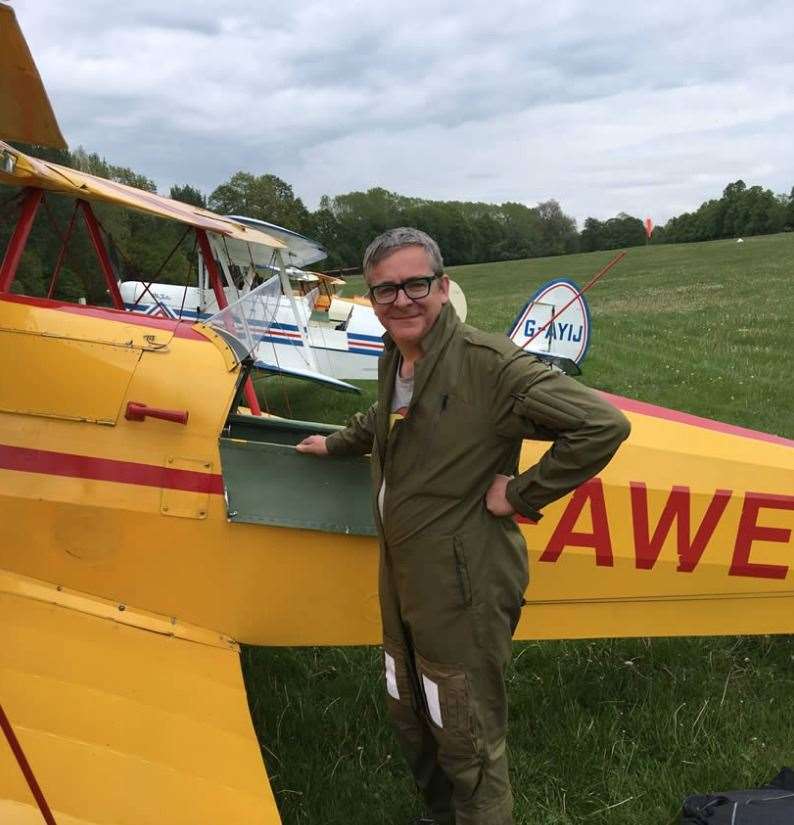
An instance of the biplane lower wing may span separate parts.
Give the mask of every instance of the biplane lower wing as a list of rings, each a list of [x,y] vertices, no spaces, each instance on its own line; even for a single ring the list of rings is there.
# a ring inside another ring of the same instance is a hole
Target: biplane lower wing
[[[277,374],[297,378],[324,385],[340,391],[357,394],[361,393],[360,389],[350,383],[321,372],[307,369],[293,368],[270,363],[258,359],[253,365],[258,369],[271,374]]]
[[[170,620],[129,610],[119,611],[119,605],[62,591],[40,582],[0,571],[0,625],[4,630],[0,656],[0,701],[57,824],[62,825],[143,825],[167,822],[171,825],[238,823],[248,825],[278,825],[281,821],[268,783],[250,718],[236,644],[208,631],[186,628],[176,636],[165,633]],[[38,825],[45,821],[8,742],[0,732],[0,821],[6,825]],[[112,610],[124,618],[125,623],[111,619]]]

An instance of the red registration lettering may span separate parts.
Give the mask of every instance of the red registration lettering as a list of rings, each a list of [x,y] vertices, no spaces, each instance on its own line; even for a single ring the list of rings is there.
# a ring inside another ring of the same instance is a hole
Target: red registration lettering
[[[731,566],[729,575],[776,579],[785,579],[789,569],[787,565],[762,564],[750,562],[750,555],[753,541],[765,541],[786,543],[790,540],[791,530],[785,528],[762,526],[756,524],[760,509],[794,510],[794,497],[790,496],[748,492],[745,497],[739,523]]]
[[[576,489],[552,535],[545,550],[540,557],[540,561],[556,562],[566,546],[591,547],[595,550],[596,564],[600,566],[614,566],[613,555],[602,482],[596,478],[590,480]],[[582,510],[589,503],[593,528],[591,533],[573,531]]]
[[[694,537],[691,539],[691,495],[689,487],[674,485],[671,491],[652,536],[650,535],[647,485],[641,482],[630,482],[630,489],[635,551],[635,564],[638,569],[653,569],[666,538],[675,522],[679,572],[692,572],[696,567],[732,495],[730,490],[716,490]]]

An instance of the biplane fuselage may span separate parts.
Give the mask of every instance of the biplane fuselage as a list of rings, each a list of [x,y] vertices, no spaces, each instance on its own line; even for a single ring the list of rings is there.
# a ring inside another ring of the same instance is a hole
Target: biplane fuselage
[[[297,454],[289,446],[315,427],[297,422],[285,434],[283,422],[262,420],[241,435],[229,420],[241,368],[224,338],[205,326],[10,295],[0,298],[3,382],[0,396],[0,566],[6,570],[87,593],[256,644],[365,644],[379,641],[375,568],[377,555],[371,527],[360,507],[321,482],[335,464]],[[790,632],[794,627],[790,536],[794,525],[794,445],[784,439],[679,414],[624,399],[613,399],[632,420],[632,436],[600,476],[548,509],[540,523],[521,525],[532,557],[532,578],[518,638]],[[131,421],[125,414],[135,404],[189,414],[186,423],[152,418]],[[532,464],[548,445],[525,441],[521,464]],[[367,468],[362,461],[349,467],[366,498]],[[243,485],[251,486],[242,514],[234,509]],[[316,519],[319,511],[330,513],[335,521],[326,531]],[[283,490],[296,499],[291,509]]]

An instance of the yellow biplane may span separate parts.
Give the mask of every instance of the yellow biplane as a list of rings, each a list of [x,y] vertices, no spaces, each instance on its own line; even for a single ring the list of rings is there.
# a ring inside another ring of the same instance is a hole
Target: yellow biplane
[[[292,445],[323,425],[238,414],[250,365],[245,337],[245,302],[227,308],[213,325],[155,318],[121,311],[101,232],[93,224],[92,202],[116,203],[191,226],[203,250],[212,232],[246,248],[244,254],[279,255],[280,243],[266,234],[198,209],[30,157],[0,142],[0,183],[22,188],[20,216],[0,268],[0,823],[74,825],[148,825],[152,823],[273,825],[280,822],[251,723],[239,662],[238,642],[262,645],[339,645],[379,643],[375,549],[366,460],[317,460],[298,454]],[[792,561],[794,441],[613,397],[633,422],[632,436],[602,475],[548,508],[541,523],[522,525],[532,557],[532,581],[517,636],[521,639],[794,632]],[[85,219],[116,308],[77,305],[10,292],[38,207],[51,192],[74,196]],[[64,143],[12,10],[0,4],[0,133],[8,139],[58,146]],[[538,459],[546,445],[526,441],[521,460],[525,467]]]

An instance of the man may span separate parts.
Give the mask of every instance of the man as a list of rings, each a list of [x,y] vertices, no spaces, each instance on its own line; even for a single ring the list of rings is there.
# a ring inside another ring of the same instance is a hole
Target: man
[[[603,468],[630,431],[624,416],[592,391],[515,347],[505,336],[487,334],[461,323],[448,300],[449,286],[438,245],[425,232],[400,227],[381,234],[366,250],[363,266],[375,312],[386,330],[384,354],[379,363],[378,403],[354,417],[348,427],[327,437],[311,436],[296,446],[300,452],[335,455],[372,453],[374,508],[381,548],[379,582],[388,705],[400,744],[428,807],[429,818],[418,821],[442,825],[511,825],[513,804],[505,753],[507,710],[504,677],[528,579],[526,546],[512,517],[516,512],[537,521],[542,507],[580,485]],[[523,438],[550,440],[553,444],[537,464],[514,478]]]

